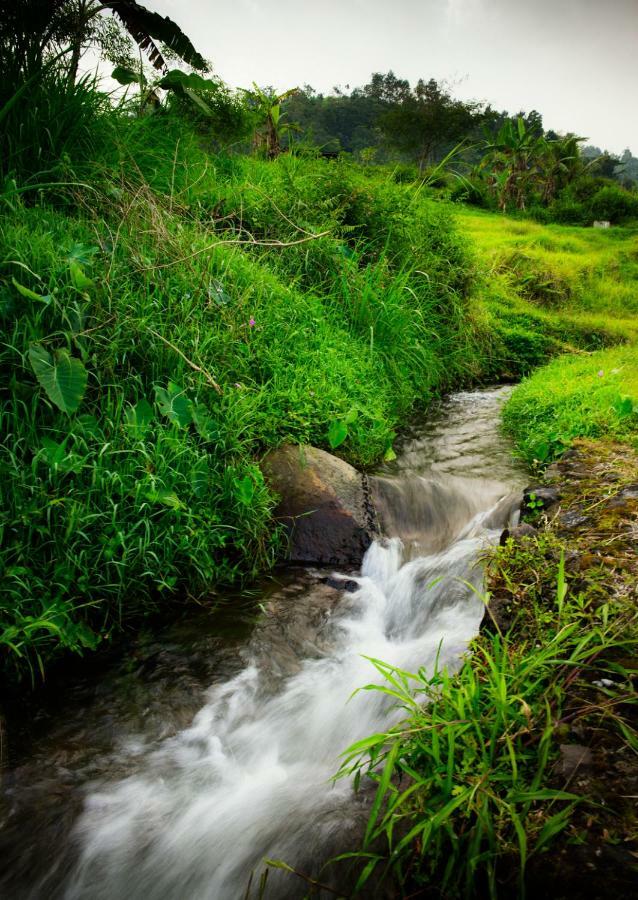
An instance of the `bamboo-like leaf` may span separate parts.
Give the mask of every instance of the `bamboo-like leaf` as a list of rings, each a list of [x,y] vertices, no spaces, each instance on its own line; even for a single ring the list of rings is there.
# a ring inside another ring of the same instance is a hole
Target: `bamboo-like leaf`
[[[378,786],[372,806],[367,824],[364,840],[364,848],[368,845],[373,833],[374,829],[382,804],[387,792],[394,769],[400,748],[400,744],[397,740],[393,745],[387,758]]]

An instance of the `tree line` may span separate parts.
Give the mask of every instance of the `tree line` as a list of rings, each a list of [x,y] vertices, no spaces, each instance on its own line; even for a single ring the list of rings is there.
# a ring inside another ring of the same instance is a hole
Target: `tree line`
[[[79,78],[80,61],[86,49],[95,48],[112,67],[112,76],[128,90],[124,99],[133,115],[160,114],[167,109],[188,119],[214,149],[257,153],[272,159],[284,151],[333,157],[346,153],[365,165],[393,164],[396,178],[425,180],[432,187],[448,188],[452,198],[508,211],[551,210],[557,221],[583,222],[599,217],[617,221],[635,215],[638,162],[627,149],[621,158],[591,146],[583,147],[585,139],[572,133],[560,134],[545,128],[539,111],[508,113],[481,102],[456,98],[452,85],[434,78],[420,79],[413,85],[393,72],[373,73],[365,85],[321,95],[308,85],[280,91],[259,85],[233,90],[212,74],[212,67],[174,21],[149,10],[135,0],[30,0],[17,4],[4,0],[5,9],[0,25],[0,62],[5,76],[0,91],[0,118],[6,118],[27,89],[32,88],[31,106],[42,105],[66,83],[71,94]],[[5,176],[19,168],[34,146],[23,147],[2,145]],[[18,124],[6,134],[22,133]]]

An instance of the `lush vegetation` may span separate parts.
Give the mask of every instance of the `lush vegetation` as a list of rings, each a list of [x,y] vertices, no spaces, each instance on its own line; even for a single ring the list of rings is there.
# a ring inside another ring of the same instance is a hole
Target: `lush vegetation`
[[[634,346],[597,352],[590,355],[561,357],[537,372],[516,389],[505,410],[505,426],[513,435],[525,459],[532,465],[544,464],[558,457],[579,437],[616,438],[638,446],[638,356]]]
[[[264,451],[287,440],[324,446],[363,467],[391,454],[396,432],[412,414],[455,386],[527,376],[507,405],[504,421],[527,462],[542,467],[582,436],[638,441],[638,267],[633,157],[583,153],[579,137],[546,132],[537,113],[514,116],[455,99],[449,87],[431,80],[411,85],[389,73],[346,95],[319,97],[310,89],[232,91],[209,74],[207,63],[177,26],[130,0],[31,2],[9,11],[0,29],[0,151],[0,510],[0,663],[3,681],[44,678],[49,663],[67,652],[82,653],[176,604],[211,599],[226,584],[252,578],[272,565],[281,550],[270,495],[257,462]],[[516,607],[513,625],[481,633],[459,675],[407,673],[378,665],[407,716],[402,726],[351,747],[342,772],[372,778],[378,786],[365,841],[361,884],[384,869],[409,891],[495,895],[504,879],[524,881],[526,865],[569,828],[581,798],[552,782],[557,722],[586,720],[593,708],[572,693],[584,671],[626,683],[636,635],[623,584],[609,602],[602,599],[597,567],[573,580],[564,571],[574,541],[548,528],[524,546],[508,544],[491,558],[491,582]],[[117,104],[77,71],[83,47],[97,45],[128,92]],[[605,723],[635,748],[635,735],[613,703]],[[610,230],[583,229],[596,218],[626,224]]]
[[[391,72],[373,74],[369,83],[346,93],[338,89],[332,96],[317,95],[309,85],[291,95],[285,107],[289,122],[296,126],[287,136],[287,144],[309,151],[313,146],[333,156],[343,150],[356,155],[363,163],[394,163],[394,178],[413,181],[434,176],[438,187],[456,199],[483,208],[505,210],[544,221],[587,225],[598,219],[617,223],[638,218],[638,194],[636,190],[638,162],[627,149],[621,158],[590,146],[582,146],[585,139],[572,134],[562,135],[544,128],[539,112],[510,114],[479,103],[458,100],[447,83],[420,79],[414,87]],[[441,160],[452,156],[453,176],[436,170]]]
[[[331,423],[348,419],[348,436],[339,451],[355,462],[367,465],[390,450],[396,428],[409,411],[454,384],[478,378],[491,341],[472,297],[472,260],[445,207],[430,201],[416,185],[403,185],[344,161],[331,163],[288,156],[272,161],[207,153],[185,121],[169,111],[139,118],[103,105],[90,85],[48,84],[52,115],[66,102],[83,139],[66,144],[54,178],[30,171],[30,155],[5,183],[0,229],[2,249],[3,395],[3,640],[9,663],[24,671],[62,647],[82,651],[127,621],[180,596],[201,596],[218,584],[254,573],[271,562],[277,543],[269,516],[271,502],[255,460],[265,448],[289,439],[328,446]]]
[[[575,469],[566,466],[559,481],[563,519],[543,516],[540,502],[531,499],[528,513],[538,529],[530,537],[511,539],[488,555],[487,623],[460,672],[408,673],[375,663],[386,683],[365,688],[389,694],[406,716],[391,732],[371,735],[346,751],[340,775],[356,775],[357,783],[377,786],[362,850],[353,855],[360,867],[359,888],[371,877],[396,879],[406,895],[460,897],[521,896],[561,879],[566,896],[581,896],[583,889],[629,887],[631,859],[619,866],[622,844],[632,849],[638,833],[632,799],[626,796],[627,779],[635,773],[638,748],[638,704],[634,685],[638,619],[633,591],[636,575],[635,536],[629,511],[634,509],[638,456],[625,448],[594,443],[581,445]],[[599,754],[608,761],[605,773],[592,778],[587,767],[569,762],[569,750]],[[595,852],[604,866],[596,875],[582,863]],[[548,848],[557,841],[565,852],[548,854]]]
[[[406,718],[395,730],[366,739],[348,749],[342,774],[369,775],[378,785],[363,851],[358,855],[365,863],[359,883],[360,888],[377,868],[398,880],[407,894],[420,888],[428,896],[497,896],[508,881],[523,891],[527,868],[569,824],[575,807],[583,799],[568,790],[548,786],[558,750],[555,733],[556,723],[566,714],[568,685],[595,662],[597,677],[615,676],[630,684],[630,673],[614,660],[621,654],[632,652],[637,638],[628,632],[626,615],[597,612],[584,591],[566,598],[563,576],[553,597],[547,594],[546,578],[523,609],[513,632],[481,635],[472,645],[472,658],[455,678],[442,671],[429,676],[380,667],[387,680],[387,687],[369,686],[392,694],[405,710]],[[556,551],[544,540],[526,552],[517,549],[517,565],[524,580]],[[512,576],[512,548],[497,558]],[[628,731],[628,738],[638,750],[638,738]]]
[[[479,256],[479,293],[485,306],[491,313],[491,327],[503,349],[496,377],[508,373],[513,377],[524,375],[560,352],[593,351],[613,344],[635,341],[638,336],[638,307],[636,300],[638,273],[635,251],[636,230],[630,229],[586,229],[553,225],[543,226],[464,208],[457,211],[458,228],[469,237]]]

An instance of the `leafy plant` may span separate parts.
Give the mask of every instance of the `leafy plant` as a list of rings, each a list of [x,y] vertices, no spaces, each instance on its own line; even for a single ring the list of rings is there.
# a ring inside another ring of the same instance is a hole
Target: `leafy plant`
[[[39,383],[51,401],[63,412],[71,414],[77,411],[85,394],[88,378],[88,374],[84,365],[80,359],[71,357],[67,350],[59,349],[51,353],[40,345],[33,345],[29,350],[29,359],[34,372]]]

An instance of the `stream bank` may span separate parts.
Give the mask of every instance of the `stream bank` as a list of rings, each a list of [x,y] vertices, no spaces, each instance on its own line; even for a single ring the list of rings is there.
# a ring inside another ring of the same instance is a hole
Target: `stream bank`
[[[579,798],[568,825],[549,850],[530,859],[526,884],[530,896],[545,894],[557,898],[634,898],[638,889],[638,664],[636,649],[638,642],[638,455],[631,447],[615,442],[580,440],[546,471],[544,478],[526,491],[522,515],[529,527],[506,538],[487,564],[492,618],[485,619],[484,627],[494,630],[494,623],[518,645],[531,647],[541,636],[542,622],[555,617],[559,597],[564,593],[564,603],[575,606],[565,627],[577,626],[584,639],[595,630],[611,626],[613,635],[606,648],[597,647],[569,670],[558,669],[546,688],[552,708],[552,741],[554,761],[546,783],[555,789],[570,791]],[[563,559],[565,578],[562,589],[559,575]],[[536,728],[540,719],[534,710]]]

